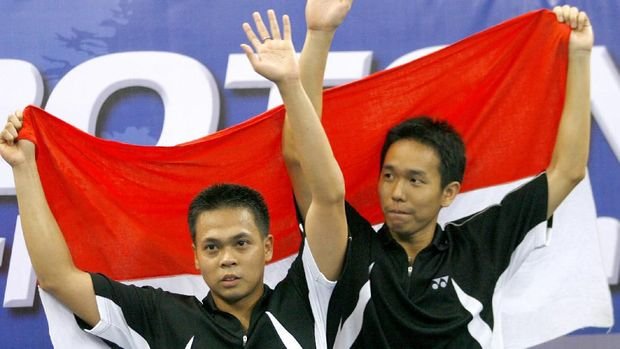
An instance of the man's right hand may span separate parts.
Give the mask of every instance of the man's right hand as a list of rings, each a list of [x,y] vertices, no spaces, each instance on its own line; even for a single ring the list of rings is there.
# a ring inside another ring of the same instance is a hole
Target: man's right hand
[[[25,140],[20,140],[18,136],[23,124],[23,113],[19,110],[8,116],[7,122],[4,128],[0,133],[0,155],[7,163],[13,167],[15,167],[30,161],[34,160],[35,154],[35,147],[32,142]]]
[[[299,73],[297,61],[295,57],[295,51],[292,43],[291,26],[288,15],[284,15],[282,19],[283,23],[283,33],[281,34],[275,12],[272,10],[268,10],[268,14],[270,33],[258,12],[253,13],[256,29],[256,33],[248,23],[243,23],[243,28],[249,41],[253,48],[246,44],[242,44],[241,46],[255,71],[267,79],[272,81],[279,87],[288,82],[299,83]]]
[[[305,11],[307,26],[308,30],[318,31],[333,32],[343,22],[349,11],[352,5],[353,0],[308,0]]]

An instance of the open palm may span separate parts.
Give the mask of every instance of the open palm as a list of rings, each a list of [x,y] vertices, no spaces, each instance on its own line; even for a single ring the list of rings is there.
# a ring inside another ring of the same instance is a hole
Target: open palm
[[[243,23],[243,28],[253,48],[245,44],[241,45],[255,71],[270,80],[276,83],[294,78],[298,78],[299,73],[293,45],[291,39],[291,26],[288,16],[283,16],[283,37],[281,34],[274,11],[270,10],[268,12],[270,31],[268,31],[262,20],[259,13],[253,13],[257,34],[248,23]]]

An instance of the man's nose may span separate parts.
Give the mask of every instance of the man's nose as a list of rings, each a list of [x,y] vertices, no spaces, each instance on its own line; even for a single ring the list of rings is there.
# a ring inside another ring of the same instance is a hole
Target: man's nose
[[[405,197],[404,195],[403,188],[404,185],[403,180],[396,180],[393,185],[391,189],[391,196],[392,200],[397,201],[404,201]]]
[[[221,259],[219,264],[223,267],[228,267],[233,266],[237,264],[237,260],[233,250],[232,248],[224,248],[222,251]]]

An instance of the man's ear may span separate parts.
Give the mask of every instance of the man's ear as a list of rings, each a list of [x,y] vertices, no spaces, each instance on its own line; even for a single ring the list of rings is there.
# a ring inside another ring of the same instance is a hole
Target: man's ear
[[[264,245],[265,259],[265,263],[270,262],[273,256],[273,236],[270,234],[268,234],[263,241]]]
[[[194,261],[196,270],[200,270],[198,259],[198,256],[195,244],[193,242],[192,244],[192,248],[194,256]]]
[[[444,207],[448,207],[453,202],[457,195],[460,191],[461,186],[460,182],[456,181],[453,181],[446,185],[443,190],[442,195],[441,206]]]

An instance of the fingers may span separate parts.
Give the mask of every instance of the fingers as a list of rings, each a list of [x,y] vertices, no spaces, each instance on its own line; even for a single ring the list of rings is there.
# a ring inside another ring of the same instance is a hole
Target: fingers
[[[7,144],[12,145],[13,143],[13,139],[11,139],[9,135],[6,134],[6,130],[2,129],[4,130],[0,131],[0,144]]]
[[[261,42],[256,35],[251,27],[248,23],[243,23],[242,28],[244,31],[247,37],[249,42],[251,43],[254,48],[254,50],[258,51],[258,49],[262,43]]]
[[[292,33],[290,19],[288,15],[283,15],[283,19],[282,17],[283,23],[284,37],[283,39],[287,41],[292,41]]]
[[[577,18],[577,30],[580,31],[589,26],[590,26],[590,22],[588,17],[586,13],[584,11],[580,11]]]
[[[261,15],[257,12],[253,12],[253,17],[255,24],[257,30],[258,36],[262,42],[266,41],[266,40],[271,38],[271,37],[263,21]]]
[[[579,11],[576,7],[569,7],[568,10],[568,23],[574,30],[577,26],[577,18]]]
[[[9,122],[8,121],[4,128],[0,134],[0,142],[12,145],[14,144],[17,138],[18,133],[14,125]]]
[[[255,23],[256,33],[248,23],[243,23],[242,27],[248,39],[256,52],[260,52],[259,48],[269,40],[291,40],[291,29],[290,20],[287,15],[283,15],[284,35],[284,39],[282,36],[276,15],[275,10],[268,10],[267,12],[269,23],[269,31],[267,28],[259,12],[254,12],[252,15]]]
[[[566,5],[567,6],[558,6],[554,7],[553,11],[556,15],[558,22],[563,23],[565,23],[567,21],[568,11],[570,7]]]
[[[19,119],[17,120],[23,121],[23,110],[17,110],[12,114],[14,115]]]
[[[23,122],[23,115],[20,113],[22,112],[15,112],[9,116],[8,121],[9,122],[15,126],[18,130],[22,128]]]
[[[22,127],[23,123],[23,115],[21,111],[17,111],[8,116],[7,122],[4,128],[0,133],[0,143],[5,143],[11,145],[13,145],[17,139],[19,131]]]
[[[578,7],[572,7],[568,5],[558,6],[554,7],[553,12],[555,13],[557,20],[561,23],[565,23],[573,29],[580,30],[590,25],[588,15],[583,11],[579,11]]]
[[[241,44],[241,47],[249,61],[252,66],[255,67],[257,63],[257,59],[258,59],[251,47],[245,44]]]
[[[11,143],[17,139],[18,135],[18,131],[14,124],[8,122],[5,128],[5,129],[10,137],[11,139]]]
[[[280,29],[278,23],[276,16],[275,11],[270,9],[267,13],[270,25],[270,27],[272,35],[272,39],[279,40],[281,39]]]

